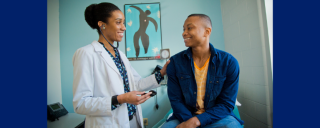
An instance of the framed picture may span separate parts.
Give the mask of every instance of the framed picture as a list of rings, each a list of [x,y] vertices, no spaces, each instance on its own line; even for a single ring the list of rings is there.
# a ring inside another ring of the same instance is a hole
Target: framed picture
[[[125,20],[126,32],[125,30],[126,52],[127,58],[130,60],[145,60],[160,59],[160,51],[162,48],[162,44],[161,23],[161,19],[160,3],[152,3],[130,4],[124,4],[125,16]]]

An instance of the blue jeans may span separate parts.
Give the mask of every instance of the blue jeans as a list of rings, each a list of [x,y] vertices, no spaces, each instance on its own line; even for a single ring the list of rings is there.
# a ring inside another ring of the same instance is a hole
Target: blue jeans
[[[204,127],[205,128],[242,128],[241,124],[232,116],[228,115],[230,116],[227,116],[227,117],[220,120],[212,124],[210,124]],[[176,119],[174,120],[170,120],[172,121],[166,122],[164,123],[161,128],[174,128],[180,124],[180,121]]]

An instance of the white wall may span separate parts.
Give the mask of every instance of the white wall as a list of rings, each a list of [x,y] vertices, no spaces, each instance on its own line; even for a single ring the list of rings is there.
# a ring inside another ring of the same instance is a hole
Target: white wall
[[[61,86],[61,82],[60,61],[60,56],[59,35],[59,0],[48,0],[47,3],[47,104],[50,104],[58,102],[62,103]]]
[[[272,96],[273,94],[272,90],[273,86],[272,79],[270,54],[268,34],[265,8],[263,0],[221,0],[221,6],[225,44],[225,50],[233,55],[238,60],[240,67],[240,76],[238,96],[238,101],[242,104],[239,108],[241,119],[245,121],[244,128],[272,128],[273,110],[272,108],[273,104]]]

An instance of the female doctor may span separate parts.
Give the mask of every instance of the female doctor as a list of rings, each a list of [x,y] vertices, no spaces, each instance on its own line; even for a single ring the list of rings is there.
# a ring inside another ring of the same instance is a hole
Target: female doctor
[[[137,128],[143,126],[141,104],[150,98],[150,92],[144,95],[144,91],[146,91],[160,86],[160,83],[166,73],[166,69],[169,62],[168,60],[161,70],[156,72],[156,73],[145,78],[141,78],[139,74],[133,69],[125,55],[114,46],[114,42],[119,42],[123,39],[123,34],[126,29],[124,25],[125,19],[124,15],[117,6],[111,3],[102,3],[98,4],[93,4],[87,7],[85,11],[85,20],[92,29],[97,29],[99,34],[99,40],[80,48],[75,51],[73,58],[73,64],[74,68],[73,72],[74,76],[73,85],[73,105],[75,113],[86,115],[85,126],[87,128],[93,128],[97,127],[102,128]]]

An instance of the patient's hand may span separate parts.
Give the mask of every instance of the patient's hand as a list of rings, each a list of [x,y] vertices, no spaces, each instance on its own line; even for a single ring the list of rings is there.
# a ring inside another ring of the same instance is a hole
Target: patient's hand
[[[170,62],[170,61],[169,59],[160,71],[162,78],[165,74],[166,76],[166,71],[167,67]]]
[[[198,118],[197,117],[193,117],[188,120],[179,124],[176,128],[195,128],[199,126],[200,126],[200,122]]]

